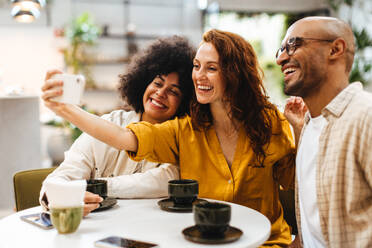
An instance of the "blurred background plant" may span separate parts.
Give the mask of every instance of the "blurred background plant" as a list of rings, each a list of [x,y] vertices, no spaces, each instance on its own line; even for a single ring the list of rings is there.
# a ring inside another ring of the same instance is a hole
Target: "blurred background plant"
[[[57,116],[53,119],[43,124],[51,126],[58,128],[62,128],[65,134],[69,136],[70,136],[71,142],[75,141],[81,134],[82,132],[81,130],[72,124],[61,118]]]
[[[60,164],[64,159],[64,154],[70,147],[75,140],[80,136],[81,132],[79,129],[63,119],[53,114],[49,115],[44,115],[44,121],[42,120],[43,124],[50,127],[50,128],[44,130],[49,130],[49,134],[46,140],[46,151],[50,159],[51,165],[56,166]]]
[[[87,12],[85,12],[79,16],[71,21],[69,25],[63,29],[56,29],[54,33],[56,37],[65,37],[68,41],[68,46],[62,49],[66,66],[69,73],[78,74],[80,73],[84,75],[86,79],[86,88],[95,88],[96,86],[92,76],[89,68],[90,64],[89,60],[86,55],[86,48],[90,46],[94,46],[97,40],[101,33],[101,29],[94,22],[93,17]]]
[[[42,124],[49,126],[49,135],[46,141],[46,150],[49,157],[51,161],[51,165],[59,165],[64,159],[64,153],[70,148],[72,144],[82,133],[82,131],[72,124],[60,117],[55,115],[53,112],[49,114],[44,114],[41,120]],[[89,113],[97,114],[96,112],[92,111],[88,111]],[[87,111],[87,107],[83,106],[81,107]]]
[[[54,114],[50,114],[52,115],[44,116],[44,121],[42,121],[43,124],[49,126],[60,128],[63,133],[68,136],[69,136],[71,143],[75,141],[82,133],[82,131],[74,125],[70,123],[62,118]],[[82,105],[82,109],[90,113],[95,114],[99,114],[94,111],[90,110],[87,110],[86,106]]]
[[[349,23],[353,30],[354,35],[356,40],[356,49],[354,62],[350,77],[351,82],[355,81],[359,81],[366,85],[372,82],[372,35],[367,30],[372,21],[371,8],[372,5],[370,1],[362,0],[328,0],[329,3],[333,11],[337,12],[341,18],[345,21]]]

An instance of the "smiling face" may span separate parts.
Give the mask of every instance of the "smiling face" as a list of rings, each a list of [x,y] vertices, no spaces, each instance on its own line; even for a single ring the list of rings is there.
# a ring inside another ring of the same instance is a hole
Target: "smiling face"
[[[181,102],[182,98],[182,93],[180,89],[179,82],[179,77],[177,72],[173,72],[167,75],[162,75],[155,77],[153,81],[148,85],[144,94],[143,99],[144,111],[142,115],[142,120],[147,121],[153,123],[160,123],[165,121],[173,117],[176,113]]]
[[[277,64],[281,65],[285,83],[284,90],[285,94],[295,96],[300,96],[304,98],[317,92],[322,85],[324,80],[327,78],[327,53],[329,52],[328,47],[330,43],[310,40],[306,40],[299,46],[298,46],[293,54],[289,56],[287,52],[283,51],[277,59]],[[318,22],[312,23],[312,21],[299,21],[289,28],[282,44],[284,44],[293,37],[300,37],[322,39],[327,39],[318,32],[321,28]]]
[[[200,46],[198,50],[194,59],[194,65],[192,73],[192,77],[194,84],[197,100],[200,104],[205,104],[217,102],[221,102],[224,94],[225,89],[225,85],[221,77],[221,69],[219,63],[219,55],[217,51],[211,43],[207,43],[203,42]]]

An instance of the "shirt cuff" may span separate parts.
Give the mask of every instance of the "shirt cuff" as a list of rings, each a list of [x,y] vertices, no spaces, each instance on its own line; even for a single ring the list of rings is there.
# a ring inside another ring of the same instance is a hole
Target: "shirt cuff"
[[[40,201],[40,204],[44,212],[45,211],[49,211],[48,204],[48,200],[46,195],[45,192],[44,193]]]

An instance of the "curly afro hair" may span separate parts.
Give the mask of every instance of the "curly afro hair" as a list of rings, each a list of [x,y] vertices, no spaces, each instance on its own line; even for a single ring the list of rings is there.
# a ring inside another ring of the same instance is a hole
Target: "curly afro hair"
[[[167,75],[170,73],[174,72],[178,73],[180,88],[183,96],[179,107],[175,116],[182,116],[189,113],[189,108],[190,102],[193,92],[193,84],[191,75],[193,66],[193,59],[195,55],[195,48],[191,46],[187,39],[179,36],[174,35],[170,37],[158,39],[145,50],[135,56],[129,66],[128,73],[120,75],[120,84],[119,89],[121,96],[137,113],[141,113],[144,111],[143,100],[144,93],[147,87],[157,75]]]

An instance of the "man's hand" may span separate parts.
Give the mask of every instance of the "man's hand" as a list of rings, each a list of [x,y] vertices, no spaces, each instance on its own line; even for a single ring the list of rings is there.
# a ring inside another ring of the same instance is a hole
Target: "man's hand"
[[[100,204],[103,200],[103,198],[96,194],[87,191],[85,192],[84,201],[84,211],[83,215],[85,216],[89,214],[92,211],[98,208],[100,206],[99,202]]]
[[[301,97],[291,97],[286,100],[286,105],[284,110],[284,114],[287,119],[292,126],[294,127],[298,127],[302,128],[302,127],[304,123],[304,118],[306,111],[307,113],[307,108],[304,102]]]
[[[295,136],[296,144],[297,145],[300,133],[304,124],[304,120],[305,114],[308,110],[304,102],[301,97],[291,97],[286,100],[286,105],[284,111],[284,115],[291,125],[292,125]]]

